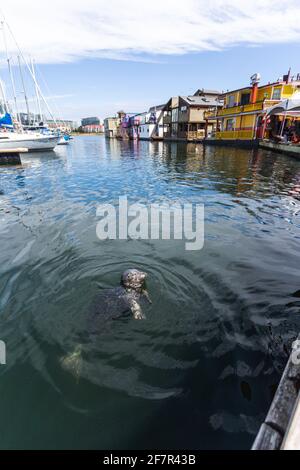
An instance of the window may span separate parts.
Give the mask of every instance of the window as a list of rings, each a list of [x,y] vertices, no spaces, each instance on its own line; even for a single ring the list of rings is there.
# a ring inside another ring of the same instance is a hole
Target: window
[[[187,123],[180,123],[178,128],[179,130],[179,132],[187,132],[188,128],[188,127]]]
[[[241,95],[241,105],[245,105],[250,103],[250,93],[245,93]]]
[[[272,99],[275,100],[280,100],[281,96],[281,88],[274,88],[273,90]]]
[[[235,96],[233,95],[229,95],[228,98],[228,107],[233,107],[235,103]]]
[[[178,108],[174,108],[176,109],[172,109],[172,122],[177,122],[178,120]]]
[[[182,106],[181,108],[181,112],[187,112],[187,106]]]
[[[230,131],[234,130],[235,120],[233,119],[228,119],[226,123],[226,131]]]
[[[172,124],[171,133],[172,136],[177,136],[178,128],[178,124],[176,123],[177,124]]]

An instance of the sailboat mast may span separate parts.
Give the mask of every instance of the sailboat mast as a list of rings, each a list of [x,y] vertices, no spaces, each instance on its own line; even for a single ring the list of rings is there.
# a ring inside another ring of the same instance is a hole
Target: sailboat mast
[[[23,89],[25,102],[26,106],[27,113],[28,119],[28,124],[30,124],[30,113],[29,104],[26,91],[24,79],[22,71],[21,61],[20,60],[20,56],[18,56],[18,60],[20,75]]]
[[[5,112],[8,113],[9,113],[9,110],[6,98],[4,87],[2,80],[0,78],[0,89],[3,101],[4,107]]]
[[[9,31],[14,41],[18,51],[31,76],[40,95],[44,103],[51,118],[54,122],[57,127],[57,122],[51,111],[51,110],[45,98],[42,93],[40,88],[30,67],[14,35],[8,23],[6,23]]]
[[[33,59],[31,57],[31,64],[32,74],[35,86],[36,97],[37,101],[39,114],[40,118],[40,122],[43,122],[43,118],[41,106],[40,96],[39,89],[38,89],[36,77],[34,63]]]
[[[3,38],[6,54],[8,67],[10,78],[13,94],[17,119],[20,125],[22,126],[19,113],[18,108],[16,93],[14,78],[11,66],[11,63],[9,55],[8,49],[5,32],[5,25],[4,21],[1,21],[2,30],[3,34]]]

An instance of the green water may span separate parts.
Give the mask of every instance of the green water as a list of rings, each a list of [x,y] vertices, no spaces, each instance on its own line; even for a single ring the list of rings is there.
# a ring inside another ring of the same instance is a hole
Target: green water
[[[299,298],[293,295],[300,287],[299,271],[300,209],[300,161],[261,150],[254,151],[180,144],[106,141],[101,137],[75,137],[70,146],[59,148],[56,153],[26,155],[22,167],[1,167],[0,174],[0,339],[7,343],[7,365],[0,365],[0,449],[39,449],[133,449],[138,448],[185,449],[249,448],[266,413],[286,360],[288,349],[300,326]],[[187,252],[182,241],[151,240],[101,241],[96,237],[96,207],[103,203],[117,203],[119,195],[127,195],[130,202],[189,202],[205,204],[205,244],[201,251]],[[105,322],[97,337],[90,341],[86,331],[87,307],[99,290],[119,285],[121,272],[133,265],[148,272],[148,289],[154,303],[146,308],[146,321],[135,321],[129,317]],[[82,370],[78,381],[61,366],[61,358],[74,349],[84,335]]]

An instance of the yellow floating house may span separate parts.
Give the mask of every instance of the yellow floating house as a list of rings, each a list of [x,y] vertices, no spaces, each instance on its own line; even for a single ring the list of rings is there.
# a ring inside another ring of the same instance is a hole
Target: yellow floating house
[[[264,85],[259,85],[260,79],[260,75],[256,74],[251,77],[251,84],[250,86],[223,93],[219,98],[224,101],[222,109],[211,109],[205,113],[205,117],[207,124],[211,121],[216,121],[216,126],[212,134],[206,136],[205,143],[210,144],[227,144],[235,145],[240,144],[246,146],[255,146],[260,140],[268,136],[268,126],[267,112],[270,108],[284,100],[294,97],[300,90],[300,73],[295,77],[291,77],[290,71],[287,75],[275,82]]]

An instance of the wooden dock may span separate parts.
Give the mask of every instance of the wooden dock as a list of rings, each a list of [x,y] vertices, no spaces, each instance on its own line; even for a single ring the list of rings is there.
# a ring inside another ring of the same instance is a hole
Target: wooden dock
[[[291,144],[277,143],[265,140],[264,140],[259,143],[259,147],[277,152],[285,154],[287,154],[296,158],[300,159],[300,145]]]
[[[275,395],[266,418],[260,429],[253,445],[252,450],[285,450],[289,449],[300,450],[300,396],[299,392],[300,388],[300,337],[295,341],[294,346]]]
[[[21,160],[21,154],[24,153],[28,152],[28,149],[24,148],[19,148],[15,149],[0,149],[0,166],[3,165],[19,165],[22,163]]]

